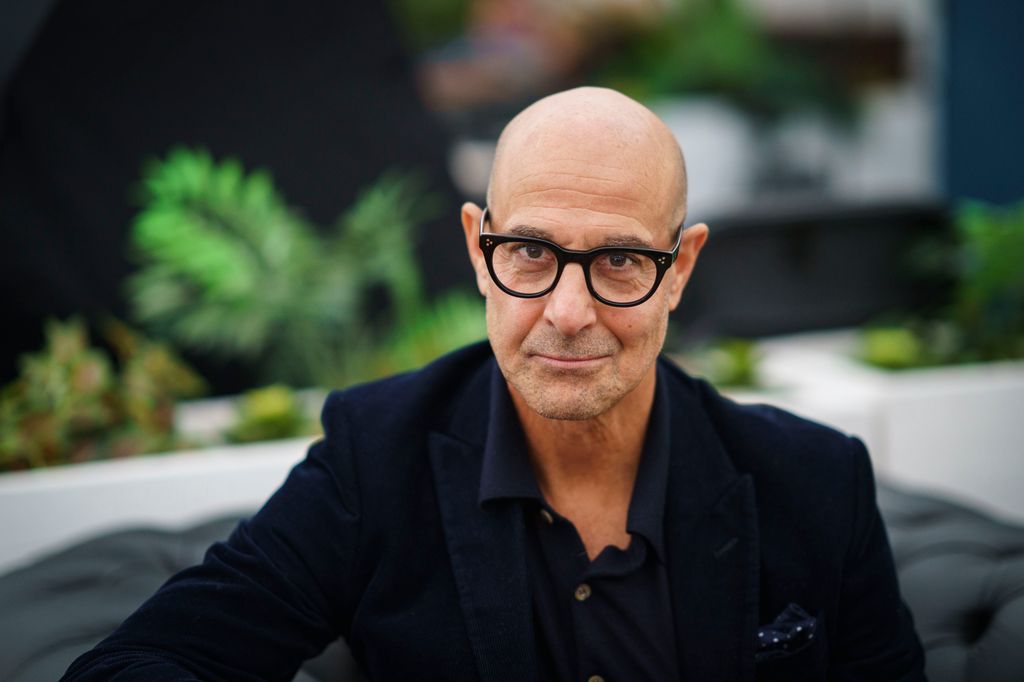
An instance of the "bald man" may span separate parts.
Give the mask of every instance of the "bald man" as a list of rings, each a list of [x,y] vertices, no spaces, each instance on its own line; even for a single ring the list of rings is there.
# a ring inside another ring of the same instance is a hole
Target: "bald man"
[[[363,673],[373,680],[699,680],[922,680],[923,656],[910,615],[901,600],[886,535],[877,509],[870,460],[861,442],[776,409],[734,405],[660,356],[670,311],[676,307],[708,234],[706,225],[685,226],[687,174],[674,136],[648,109],[613,91],[585,88],[548,96],[511,121],[499,141],[485,208],[465,203],[460,216],[478,288],[486,303],[489,342],[468,347],[413,373],[330,395],[322,415],[325,434],[262,509],[209,551],[203,564],[176,575],[106,640],[72,664],[66,679],[291,679],[302,662],[343,636]]]

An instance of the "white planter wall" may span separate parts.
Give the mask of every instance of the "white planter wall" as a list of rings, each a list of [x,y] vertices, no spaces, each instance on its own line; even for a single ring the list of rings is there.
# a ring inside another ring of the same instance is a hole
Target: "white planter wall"
[[[281,484],[291,467],[303,458],[312,438],[301,438],[246,445],[216,447],[205,450],[72,465],[0,475],[0,573],[86,537],[124,528],[143,526],[178,528],[220,515],[253,511]]]
[[[866,367],[851,359],[856,337],[850,332],[830,332],[775,339],[765,343],[764,375],[771,384],[780,386],[778,404],[863,438],[871,450],[877,473],[895,481],[944,494],[1008,519],[1024,523],[1024,362],[1008,362],[896,372],[887,372]]]

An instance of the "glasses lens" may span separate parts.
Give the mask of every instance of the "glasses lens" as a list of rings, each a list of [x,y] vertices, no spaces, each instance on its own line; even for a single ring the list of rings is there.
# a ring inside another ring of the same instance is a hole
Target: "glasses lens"
[[[539,244],[528,242],[505,242],[497,246],[493,253],[492,262],[494,273],[503,286],[515,292],[528,295],[539,293],[551,286],[557,274],[558,264],[556,256],[549,248]]]
[[[631,303],[645,297],[653,289],[657,276],[657,268],[653,259],[645,254],[628,251],[614,251],[600,254],[592,262],[590,268],[591,282],[596,293],[605,299],[617,303]]]

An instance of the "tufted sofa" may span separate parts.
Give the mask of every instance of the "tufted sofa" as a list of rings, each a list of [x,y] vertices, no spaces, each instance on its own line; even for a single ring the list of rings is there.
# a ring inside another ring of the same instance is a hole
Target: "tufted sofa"
[[[931,682],[1021,682],[1024,678],[1024,528],[1001,523],[970,509],[939,499],[881,485],[878,500],[888,527],[904,596],[912,610],[927,654],[927,673]],[[57,678],[77,655],[99,641],[173,573],[200,560],[210,543],[227,536],[239,517],[233,515],[178,532],[147,529],[124,531],[86,541],[0,578],[0,681],[23,682]],[[359,680],[359,673],[340,641],[303,666],[295,679],[299,682]]]
[[[969,508],[935,498],[883,485],[879,487],[879,504],[886,521],[904,598],[914,615],[917,628],[926,652],[928,678],[933,682],[1024,682],[1024,528],[996,521]]]

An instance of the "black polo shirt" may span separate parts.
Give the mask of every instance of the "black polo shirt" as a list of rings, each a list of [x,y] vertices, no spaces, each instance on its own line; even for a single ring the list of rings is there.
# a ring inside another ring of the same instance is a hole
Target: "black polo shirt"
[[[528,458],[525,439],[503,377],[497,369],[493,373],[487,442],[484,449],[480,504],[501,500],[522,506],[526,520],[527,560],[540,679],[618,682],[679,680],[672,605],[666,566],[663,524],[669,457],[669,417],[663,379],[659,379],[627,518],[627,529],[632,539],[625,550],[608,545],[592,562],[574,525],[549,505],[541,494]]]

